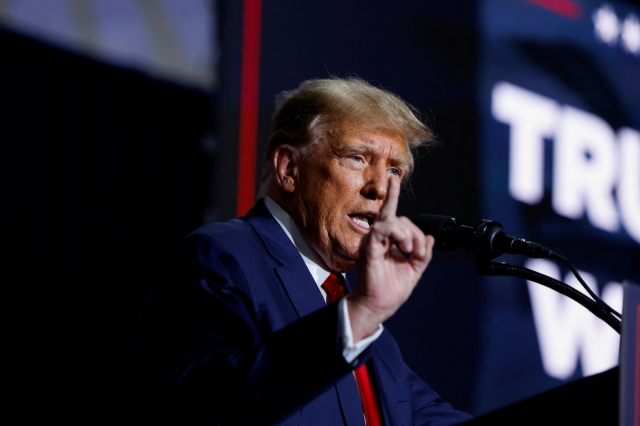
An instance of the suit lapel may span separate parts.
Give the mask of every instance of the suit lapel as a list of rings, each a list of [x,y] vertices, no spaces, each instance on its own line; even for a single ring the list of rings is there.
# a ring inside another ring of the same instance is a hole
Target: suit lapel
[[[374,354],[368,362],[371,363],[373,374],[373,380],[377,385],[375,390],[379,393],[377,400],[379,401],[380,409],[383,419],[383,424],[390,425],[397,424],[394,420],[395,416],[395,403],[397,396],[395,392],[393,391],[395,387],[383,380],[384,375],[380,368],[386,368],[386,366],[381,366],[378,360],[379,356],[378,352],[374,346]]]
[[[406,380],[406,378],[399,377],[396,370],[392,367],[393,363],[389,360],[390,352],[381,349],[387,345],[387,339],[391,338],[386,329],[370,349],[373,351],[371,358],[367,361],[371,363],[374,377],[373,378],[377,385],[377,391],[381,393],[378,395],[384,420],[384,424],[391,425],[402,423],[400,419],[404,417],[399,412],[399,402],[411,400],[411,396],[408,392],[410,388],[406,387],[399,388],[399,383]]]
[[[364,413],[361,407],[362,403],[355,379],[352,374],[351,374],[336,384],[336,391],[346,425],[351,426],[365,426]]]
[[[257,204],[253,207],[244,219],[251,225],[262,240],[267,251],[281,264],[274,269],[299,317],[307,315],[325,306],[325,302],[300,254],[297,249],[265,206],[263,200],[259,200]]]
[[[296,261],[289,264],[280,266],[276,268],[276,272],[285,290],[299,317],[307,315],[325,306],[325,302],[322,296],[301,257]]]
[[[265,206],[263,200],[259,200],[257,204],[251,209],[244,219],[250,224],[262,240],[266,249],[281,265],[273,268],[300,318],[326,306],[324,299],[297,249]],[[355,379],[350,375],[339,381],[335,387],[338,399],[345,422],[348,426],[364,426],[364,418],[360,398]]]

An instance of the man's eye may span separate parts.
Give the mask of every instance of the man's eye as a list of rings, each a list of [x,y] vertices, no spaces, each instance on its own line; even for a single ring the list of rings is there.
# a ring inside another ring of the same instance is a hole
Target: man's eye
[[[398,176],[400,176],[401,173],[399,169],[395,168],[391,168],[390,170],[391,174]]]
[[[358,162],[364,162],[364,158],[361,156],[354,155],[356,156],[351,156],[350,158],[355,161]]]

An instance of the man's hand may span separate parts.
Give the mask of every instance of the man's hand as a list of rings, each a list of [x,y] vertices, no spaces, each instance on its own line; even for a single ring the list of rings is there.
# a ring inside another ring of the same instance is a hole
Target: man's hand
[[[358,280],[352,294],[347,297],[348,308],[354,343],[372,334],[382,322],[391,317],[408,298],[431,260],[434,241],[433,236],[425,236],[421,230],[407,218],[396,216],[400,187],[399,178],[391,176],[386,198],[380,210],[378,220],[373,225],[369,233],[363,238],[360,248],[360,260]]]

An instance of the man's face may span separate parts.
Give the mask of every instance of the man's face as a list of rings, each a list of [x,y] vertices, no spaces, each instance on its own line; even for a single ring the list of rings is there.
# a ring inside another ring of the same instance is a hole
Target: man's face
[[[380,132],[360,130],[344,126],[338,136],[313,145],[299,163],[296,187],[292,195],[289,211],[307,240],[330,269],[342,272],[351,269],[357,262],[360,243],[375,220],[386,196],[389,178],[393,175],[402,178],[409,168],[409,154],[401,132]]]

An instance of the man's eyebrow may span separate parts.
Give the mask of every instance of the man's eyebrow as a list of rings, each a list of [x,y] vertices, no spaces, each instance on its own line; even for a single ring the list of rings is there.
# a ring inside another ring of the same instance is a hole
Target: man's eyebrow
[[[350,146],[345,146],[337,147],[335,151],[338,154],[346,155],[344,154],[353,154],[372,155],[376,154],[375,150],[370,147],[366,145],[352,145]]]
[[[393,167],[396,167],[400,169],[404,172],[408,171],[410,167],[410,162],[403,158],[391,158],[389,162]]]

